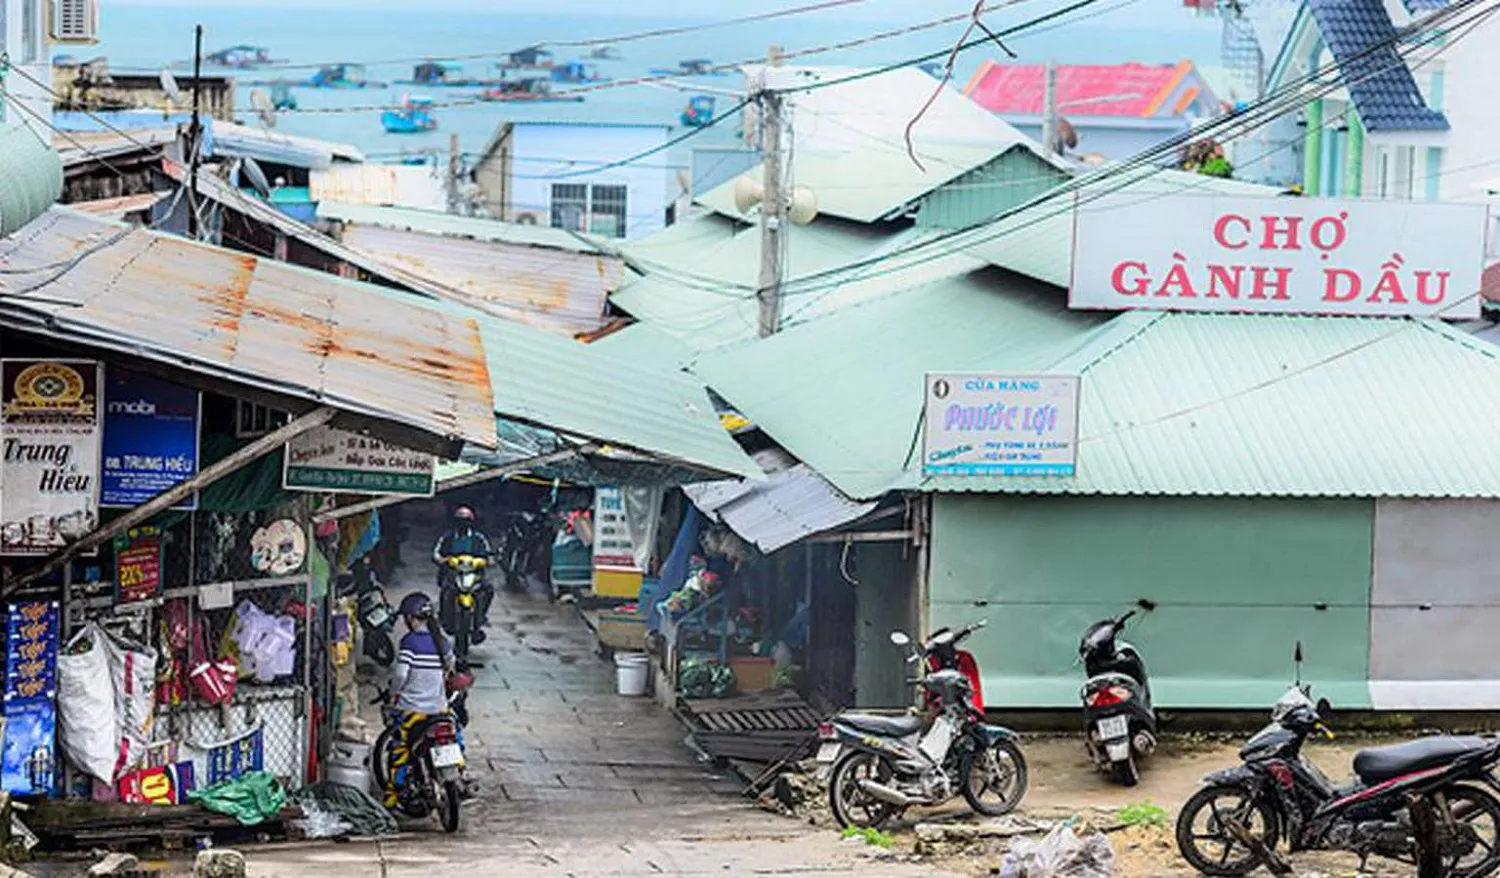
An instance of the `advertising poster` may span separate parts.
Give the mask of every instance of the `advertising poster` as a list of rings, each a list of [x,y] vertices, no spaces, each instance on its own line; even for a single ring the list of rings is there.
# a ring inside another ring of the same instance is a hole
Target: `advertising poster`
[[[596,568],[613,568],[636,569],[637,548],[632,533],[623,493],[619,487],[597,487],[595,493],[593,563]]]
[[[54,602],[29,602],[9,605],[7,609],[7,652],[3,744],[0,750],[0,785],[7,793],[38,794],[50,792],[55,786],[54,748],[56,725],[56,665],[60,619],[58,604]]]
[[[923,457],[923,476],[1073,476],[1076,468],[1079,377],[1063,375],[929,374],[926,381]]]
[[[100,366],[93,361],[0,359],[0,441],[3,445],[3,464],[0,468],[0,555],[45,555],[92,531],[98,525],[98,484],[100,437]]]
[[[214,746],[209,750],[207,785],[212,786],[221,782],[238,778],[247,773],[262,771],[264,764],[264,734],[262,728],[257,728],[238,737]]]
[[[332,491],[354,493],[432,496],[435,483],[436,459],[434,455],[402,448],[368,436],[325,426],[308,431],[290,441],[286,449],[283,485],[287,490]]]
[[[133,603],[154,598],[160,593],[162,585],[162,530],[155,526],[141,526],[130,530],[114,540],[115,558],[116,604]]]
[[[111,367],[105,372],[101,488],[101,506],[130,508],[139,505],[197,474],[199,463],[199,426],[201,398],[199,392],[147,375]],[[173,508],[191,509],[196,507],[196,498],[190,498]]]

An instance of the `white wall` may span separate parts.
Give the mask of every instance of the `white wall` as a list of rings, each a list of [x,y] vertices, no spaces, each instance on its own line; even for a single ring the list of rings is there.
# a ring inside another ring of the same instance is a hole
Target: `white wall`
[[[667,127],[549,124],[515,123],[513,145],[511,216],[535,211],[539,225],[548,225],[553,183],[624,185],[628,188],[626,238],[637,238],[664,229],[667,205],[673,200],[675,173],[667,168],[669,157],[665,150],[627,165],[595,171],[589,169],[626,159],[662,145],[668,137]]]
[[[1440,199],[1450,201],[1476,201],[1485,199],[1480,184],[1500,178],[1500,104],[1495,98],[1496,83],[1500,81],[1500,53],[1494,49],[1500,42],[1500,20],[1490,15],[1471,32],[1442,49],[1434,62],[1416,66],[1414,73],[1425,94],[1430,87],[1433,71],[1443,69],[1443,88],[1439,108],[1446,114],[1451,126],[1442,163],[1439,190]]]
[[[9,55],[11,63],[19,69],[6,76],[4,82],[5,99],[0,102],[0,119],[9,124],[27,124],[50,144],[53,136],[49,128],[34,116],[51,123],[52,99],[47,87],[51,84],[50,52],[46,30],[46,0],[0,0],[0,47]],[[33,25],[29,44],[23,37],[25,23]],[[18,101],[29,113],[15,107]],[[32,84],[27,77],[45,85]],[[25,56],[29,48],[32,57]]]

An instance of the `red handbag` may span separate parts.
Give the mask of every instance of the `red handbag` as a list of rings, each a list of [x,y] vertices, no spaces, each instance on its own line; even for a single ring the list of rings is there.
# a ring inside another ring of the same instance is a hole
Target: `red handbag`
[[[190,657],[188,677],[195,695],[208,705],[222,705],[232,700],[238,677],[238,669],[234,662],[223,659],[215,660],[208,649],[208,629],[206,619],[200,618],[193,631],[193,646]]]

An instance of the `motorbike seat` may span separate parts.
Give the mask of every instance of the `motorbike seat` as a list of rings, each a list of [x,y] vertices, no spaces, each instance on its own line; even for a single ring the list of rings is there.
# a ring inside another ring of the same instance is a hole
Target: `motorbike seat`
[[[921,717],[908,714],[892,716],[852,713],[838,715],[836,721],[845,724],[863,732],[894,737],[903,737],[920,731],[924,725]]]
[[[1379,783],[1397,778],[1405,774],[1443,766],[1464,756],[1489,747],[1490,743],[1482,738],[1471,736],[1435,736],[1395,745],[1365,749],[1356,754],[1353,766],[1356,774],[1367,784]]]

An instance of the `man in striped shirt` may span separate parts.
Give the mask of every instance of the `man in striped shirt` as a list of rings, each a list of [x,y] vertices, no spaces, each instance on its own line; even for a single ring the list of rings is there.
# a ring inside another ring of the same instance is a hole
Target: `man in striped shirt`
[[[385,792],[386,807],[394,807],[398,801],[398,792],[405,784],[410,757],[411,733],[429,717],[447,712],[446,680],[453,667],[453,654],[432,620],[432,604],[421,592],[405,596],[399,608],[409,630],[400,643],[399,653],[392,672],[390,689],[397,715],[393,739],[390,749],[390,785]]]

